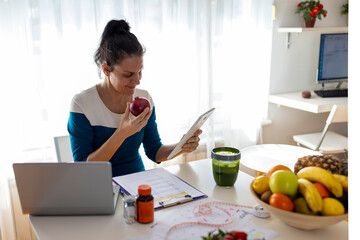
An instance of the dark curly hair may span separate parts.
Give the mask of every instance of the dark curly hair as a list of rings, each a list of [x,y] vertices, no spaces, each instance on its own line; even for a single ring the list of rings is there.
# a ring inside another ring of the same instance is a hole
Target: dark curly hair
[[[115,64],[119,64],[124,58],[134,56],[138,56],[142,57],[144,55],[145,51],[144,47],[140,43],[137,38],[134,34],[130,32],[130,27],[128,23],[124,20],[112,20],[107,23],[102,34],[100,42],[98,47],[94,55],[94,60],[100,71],[102,63],[106,63],[110,67],[110,71],[112,71]]]

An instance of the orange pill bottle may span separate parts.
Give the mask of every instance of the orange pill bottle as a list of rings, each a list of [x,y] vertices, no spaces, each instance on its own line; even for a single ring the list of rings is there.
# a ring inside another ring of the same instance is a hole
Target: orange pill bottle
[[[148,184],[138,185],[138,195],[136,201],[136,211],[137,221],[140,223],[149,223],[153,222],[154,218],[154,199],[151,193],[151,188]]]

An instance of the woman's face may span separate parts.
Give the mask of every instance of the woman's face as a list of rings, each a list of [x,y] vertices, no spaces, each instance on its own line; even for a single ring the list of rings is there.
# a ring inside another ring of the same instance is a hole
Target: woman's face
[[[110,72],[109,76],[110,82],[114,89],[118,92],[127,95],[133,95],[135,90],[136,86],[140,84],[140,81],[142,77],[143,62],[143,58],[138,56],[134,56],[123,59],[120,64],[114,65],[113,71]]]

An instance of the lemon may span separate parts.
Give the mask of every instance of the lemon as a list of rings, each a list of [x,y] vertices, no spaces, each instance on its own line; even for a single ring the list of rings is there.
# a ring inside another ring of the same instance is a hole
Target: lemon
[[[345,209],[342,203],[336,199],[332,198],[324,198],[323,201],[322,215],[327,216],[334,216],[341,215],[345,213]]]
[[[252,183],[252,187],[255,192],[260,195],[266,191],[270,190],[269,183],[269,177],[265,176],[257,176]]]

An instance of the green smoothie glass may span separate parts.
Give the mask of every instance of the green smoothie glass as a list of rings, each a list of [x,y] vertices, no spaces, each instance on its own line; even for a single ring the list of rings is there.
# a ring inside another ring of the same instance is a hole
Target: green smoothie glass
[[[211,151],[212,162],[213,174],[215,182],[219,186],[225,187],[229,187],[233,186],[236,181],[238,174],[241,155],[240,151],[238,149],[230,147],[216,147]]]

